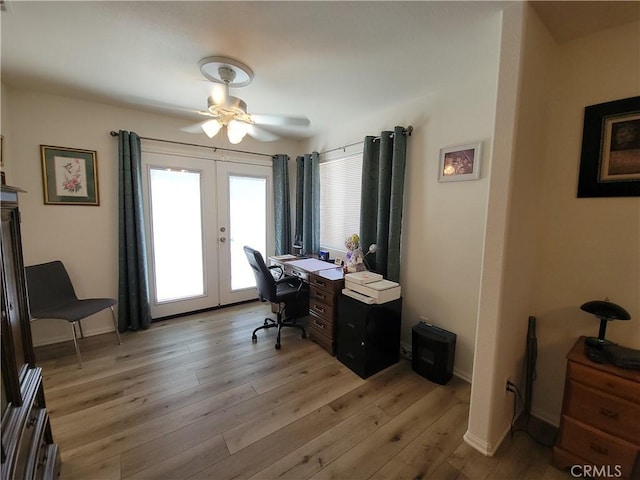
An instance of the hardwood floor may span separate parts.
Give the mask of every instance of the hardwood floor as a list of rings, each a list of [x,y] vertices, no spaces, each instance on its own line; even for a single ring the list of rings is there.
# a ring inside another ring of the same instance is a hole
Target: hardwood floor
[[[62,479],[353,479],[565,479],[571,477],[549,465],[551,452],[522,432],[507,439],[493,458],[484,457],[463,442],[469,407],[470,385],[455,377],[447,386],[439,386],[414,373],[406,359],[364,381],[319,347],[290,328],[283,331],[282,350],[275,350],[275,331],[258,332],[258,344],[251,343],[250,333],[270,312],[268,306],[257,302],[152,324],[148,330],[123,335],[123,345],[117,346],[114,333],[91,337],[81,340],[84,368],[78,370],[71,342],[36,348],[38,362],[43,368],[47,403],[54,435],[62,453]]]

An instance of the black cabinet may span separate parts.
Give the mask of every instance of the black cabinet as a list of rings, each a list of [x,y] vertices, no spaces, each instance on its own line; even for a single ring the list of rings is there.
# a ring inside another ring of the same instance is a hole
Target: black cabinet
[[[379,305],[370,305],[340,294],[336,331],[337,337],[337,359],[362,378],[366,378],[383,369],[399,361],[401,320],[402,298]]]
[[[18,189],[2,185],[1,193],[1,244],[0,280],[2,293],[1,306],[1,325],[0,332],[2,365],[1,370],[2,399],[0,480],[27,479],[52,479],[60,474],[60,458],[57,446],[53,441],[49,418],[46,408],[41,369],[36,366],[32,342],[20,233],[20,216],[18,208]]]

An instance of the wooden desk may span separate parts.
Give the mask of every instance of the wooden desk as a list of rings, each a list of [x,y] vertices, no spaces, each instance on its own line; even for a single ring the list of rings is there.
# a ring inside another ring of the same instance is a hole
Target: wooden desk
[[[285,259],[277,257],[268,257],[272,264],[281,265],[285,274],[297,276],[309,284],[309,320],[308,327],[310,339],[318,344],[332,355],[335,355],[336,335],[336,320],[338,308],[337,303],[339,294],[344,286],[344,273],[342,267],[337,267],[330,263],[315,259]]]

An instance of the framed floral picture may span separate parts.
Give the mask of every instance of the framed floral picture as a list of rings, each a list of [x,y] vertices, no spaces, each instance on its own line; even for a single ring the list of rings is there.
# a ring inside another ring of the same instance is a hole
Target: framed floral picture
[[[43,178],[44,203],[52,205],[80,205],[99,206],[97,156],[95,151],[79,149],[41,145],[41,154]]]

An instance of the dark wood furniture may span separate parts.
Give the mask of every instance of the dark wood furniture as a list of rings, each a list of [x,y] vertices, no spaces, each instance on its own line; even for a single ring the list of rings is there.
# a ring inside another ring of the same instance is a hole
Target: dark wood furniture
[[[340,294],[338,298],[337,337],[337,359],[361,377],[366,378],[383,369],[399,361],[402,302],[401,298],[386,303],[369,305],[347,296]]]
[[[60,469],[60,459],[57,445],[53,443],[53,438],[45,402],[41,368],[36,366],[31,334],[20,233],[20,213],[18,207],[18,189],[3,185],[1,192],[2,239],[1,244],[1,286],[2,290],[1,313],[2,376],[1,465],[1,479],[48,479],[58,477]]]
[[[309,298],[309,316],[308,327],[310,335],[310,339],[320,345],[332,355],[335,355],[336,347],[336,320],[338,309],[337,300],[344,285],[344,273],[342,268],[333,268],[316,272],[309,273],[309,283],[310,287]]]
[[[268,257],[271,263],[282,267],[285,274],[300,278],[309,284],[309,317],[308,322],[309,338],[334,356],[336,351],[336,318],[338,309],[337,298],[344,286],[344,272],[341,267],[337,267],[325,261],[327,267],[316,270],[306,270],[292,262],[296,257],[286,260],[276,257]],[[317,262],[316,266],[324,262]]]
[[[609,476],[619,478],[640,478],[639,454],[640,448],[640,370],[622,369],[610,364],[592,362],[584,355],[584,337],[580,337],[567,356],[567,369],[561,421],[559,435],[553,450],[553,462],[559,469],[580,469],[571,473],[586,477],[584,470],[596,467],[597,476]]]

